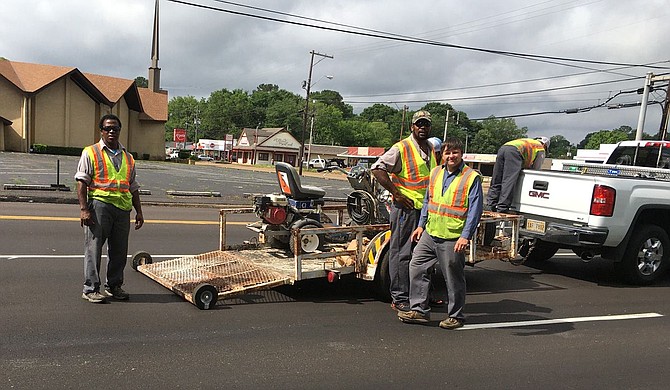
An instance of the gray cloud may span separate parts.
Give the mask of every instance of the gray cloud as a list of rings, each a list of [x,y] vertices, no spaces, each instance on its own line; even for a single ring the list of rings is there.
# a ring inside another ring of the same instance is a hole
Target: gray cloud
[[[405,43],[284,24],[198,8],[161,0],[160,59],[162,83],[172,96],[192,95],[201,98],[220,88],[252,90],[262,83],[271,83],[302,95],[301,82],[307,78],[311,50],[335,56],[314,66],[314,89],[337,89],[349,101],[396,101],[401,107],[404,100],[431,99],[448,102],[472,118],[574,108],[595,105],[621,90],[641,88],[643,80],[584,88],[482,100],[453,100],[457,98],[515,92],[618,79],[626,76],[602,73],[473,89],[468,87],[558,76],[612,67],[581,63],[578,68],[457,49]],[[365,28],[460,45],[554,56],[640,64],[668,60],[667,2],[651,0],[633,4],[625,0],[608,0],[539,2],[471,0],[467,2],[428,0],[409,3],[399,0],[337,1],[257,1],[246,1],[250,5]],[[82,71],[126,78],[147,77],[150,57],[154,1],[150,0],[40,0],[3,0],[0,11],[5,17],[0,25],[0,56],[16,61],[78,67]],[[528,127],[530,135],[563,135],[576,144],[589,132],[626,125],[637,127],[637,108],[615,110],[599,109],[583,114],[557,114],[515,119],[518,125]],[[197,4],[284,19],[288,18],[208,0],[192,0]],[[660,105],[649,107],[645,130],[655,134],[660,122]],[[619,71],[632,77],[642,77],[649,69],[633,68]],[[639,95],[624,95],[615,102],[635,102]],[[420,94],[401,94],[435,90],[449,91]],[[410,109],[417,109],[425,103],[411,102]],[[368,104],[353,104],[357,112]],[[319,79],[325,75],[335,75],[334,80]]]

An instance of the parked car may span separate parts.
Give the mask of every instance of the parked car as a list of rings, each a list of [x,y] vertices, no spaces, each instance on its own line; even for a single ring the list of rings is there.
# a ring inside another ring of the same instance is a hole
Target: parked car
[[[318,159],[311,159],[308,164],[308,168],[325,168],[326,166],[326,162],[325,160],[321,158],[316,158]]]
[[[213,161],[214,159],[213,157],[205,155],[199,155],[198,158],[201,161]]]

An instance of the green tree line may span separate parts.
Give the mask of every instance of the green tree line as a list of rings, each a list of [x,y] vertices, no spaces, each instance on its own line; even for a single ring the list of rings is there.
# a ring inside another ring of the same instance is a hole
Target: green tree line
[[[168,120],[166,124],[165,141],[172,141],[174,128],[186,129],[188,141],[198,138],[223,139],[226,133],[237,137],[243,128],[286,128],[297,140],[309,142],[310,129],[313,136],[312,142],[316,144],[389,147],[401,138],[409,135],[411,117],[415,111],[406,111],[404,122],[402,109],[383,104],[373,104],[355,115],[351,105],[345,103],[338,91],[328,90],[310,92],[306,131],[303,132],[305,98],[272,84],[261,84],[251,92],[240,89],[231,90],[223,89],[212,92],[208,98],[197,99],[192,96],[173,97],[168,104]],[[508,141],[528,136],[528,128],[517,126],[513,119],[498,119],[492,116],[482,121],[471,121],[465,112],[455,110],[450,104],[431,102],[419,109],[431,112],[433,125],[431,135],[442,139],[446,131],[447,136],[460,138],[465,143],[467,153],[496,153],[499,147]],[[635,137],[635,130],[627,125],[613,130],[602,130],[590,133],[577,145],[572,144],[561,135],[552,135],[548,156],[555,158],[563,158],[575,155],[577,148],[597,149],[600,143],[614,143]],[[644,139],[652,138],[647,134],[643,134]]]

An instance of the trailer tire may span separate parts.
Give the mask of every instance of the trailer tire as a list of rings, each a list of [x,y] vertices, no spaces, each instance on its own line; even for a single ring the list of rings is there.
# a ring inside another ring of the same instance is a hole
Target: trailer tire
[[[142,251],[138,251],[133,255],[131,263],[132,268],[136,271],[140,265],[151,264],[153,263],[152,257],[148,252]]]
[[[217,301],[218,297],[218,290],[210,284],[204,283],[197,286],[194,291],[193,296],[193,302],[199,309],[203,310],[207,310],[212,309],[215,305]]]
[[[389,251],[387,248],[384,252],[380,258],[375,275],[373,283],[374,283],[375,294],[380,301],[385,302],[391,302],[390,287],[389,255]]]
[[[542,241],[538,240],[530,249],[528,253],[524,258],[524,261],[533,262],[542,262],[551,259],[555,255],[559,248],[555,245]]]
[[[633,284],[642,285],[647,285],[652,283],[662,276],[668,267],[670,252],[670,240],[666,232],[660,227],[656,225],[650,224],[641,226],[632,236],[621,261],[615,264],[618,273],[625,280]]]
[[[301,252],[306,253],[311,253],[323,249],[325,241],[325,236],[322,234],[309,234],[302,236],[300,246]],[[291,229],[319,228],[323,228],[323,225],[319,222],[309,219],[302,219],[291,225]],[[289,248],[291,253],[295,253],[295,246],[292,234],[289,240]]]

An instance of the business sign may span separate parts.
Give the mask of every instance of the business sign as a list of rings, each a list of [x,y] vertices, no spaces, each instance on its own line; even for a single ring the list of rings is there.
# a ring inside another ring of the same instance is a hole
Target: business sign
[[[176,142],[186,142],[186,130],[184,129],[174,128],[173,131],[173,141]]]

